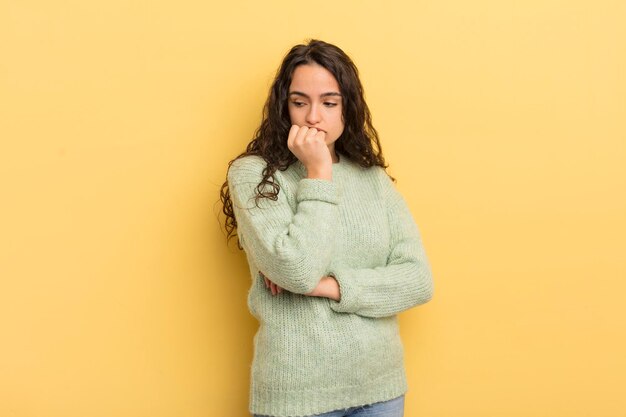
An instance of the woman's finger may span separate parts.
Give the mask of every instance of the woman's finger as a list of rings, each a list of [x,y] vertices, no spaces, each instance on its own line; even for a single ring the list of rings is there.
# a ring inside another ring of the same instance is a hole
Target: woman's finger
[[[294,138],[292,143],[297,150],[302,144],[303,143],[309,129],[307,126],[304,126],[300,127]]]
[[[262,277],[263,276],[266,287],[270,289],[271,290],[273,295],[276,295],[282,293],[283,289],[283,288],[279,286],[267,278],[263,273],[259,271]]]
[[[292,150],[294,146],[294,142],[297,134],[300,128],[298,125],[292,125],[288,134],[287,144],[288,148],[288,149]]]
[[[314,139],[319,132],[316,128],[310,128],[307,132],[305,138],[305,140],[309,141]]]

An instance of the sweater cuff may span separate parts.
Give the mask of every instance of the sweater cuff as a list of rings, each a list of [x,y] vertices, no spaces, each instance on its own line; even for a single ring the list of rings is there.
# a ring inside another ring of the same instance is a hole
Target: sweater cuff
[[[333,182],[328,180],[315,178],[304,178],[300,180],[296,194],[296,198],[297,202],[309,200],[323,201],[334,204],[338,204],[341,197],[339,187]]]
[[[342,271],[333,271],[326,274],[329,276],[333,276],[339,285],[340,291],[340,301],[337,301],[330,299],[330,306],[334,311],[342,313],[354,313],[358,310],[359,290],[358,286],[353,285],[354,279],[348,271]]]

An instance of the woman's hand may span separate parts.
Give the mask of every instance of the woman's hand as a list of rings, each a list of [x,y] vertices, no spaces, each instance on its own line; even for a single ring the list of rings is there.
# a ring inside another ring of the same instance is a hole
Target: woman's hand
[[[307,170],[307,177],[310,178],[332,179],[332,158],[328,146],[325,142],[326,132],[305,126],[292,125],[288,135],[287,144],[290,151],[300,160]]]
[[[340,293],[340,288],[335,278],[331,276],[324,276],[320,281],[317,286],[311,293],[304,294],[308,296],[313,296],[329,298],[336,301],[340,301],[341,296]]]
[[[332,299],[339,302],[341,298],[340,289],[338,284],[334,277],[328,276],[321,277],[321,279],[315,289],[311,292],[303,295],[312,296],[323,297]],[[280,294],[284,289],[271,281],[260,271],[258,272],[263,276],[266,287],[270,289],[273,295]]]
[[[265,282],[266,288],[267,288],[271,289],[272,295],[276,295],[282,292],[284,288],[282,288],[268,279],[263,273],[259,271],[259,272],[263,277]]]

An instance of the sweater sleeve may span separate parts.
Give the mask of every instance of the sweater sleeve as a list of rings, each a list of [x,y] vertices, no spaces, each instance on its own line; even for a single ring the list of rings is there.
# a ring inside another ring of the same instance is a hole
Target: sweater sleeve
[[[334,276],[340,286],[341,301],[330,300],[330,306],[336,312],[351,313],[374,318],[391,316],[415,306],[428,302],[433,296],[433,284],[431,268],[422,244],[420,232],[412,217],[406,202],[385,174],[388,192],[387,197],[387,214],[391,237],[391,249],[385,266],[358,269],[337,267],[327,275]]]
[[[286,191],[282,185],[276,199],[262,198],[255,204],[256,189],[263,177],[262,173],[266,163],[260,157],[246,157],[234,161],[228,172],[227,179],[237,226],[237,234],[246,253],[263,274],[279,286],[293,293],[303,294],[313,291],[327,270],[331,259],[334,233],[338,225],[338,205],[340,198],[340,192],[336,184],[329,180],[303,178],[299,180],[295,193],[296,207],[294,212],[286,197]]]

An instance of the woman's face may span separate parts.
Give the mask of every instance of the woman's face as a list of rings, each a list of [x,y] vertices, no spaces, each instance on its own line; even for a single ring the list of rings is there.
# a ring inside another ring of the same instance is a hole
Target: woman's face
[[[304,64],[297,66],[293,73],[288,98],[288,106],[291,123],[300,126],[314,127],[326,132],[325,140],[327,145],[332,146],[342,133],[344,128],[342,98],[337,80],[328,70],[318,64]]]

